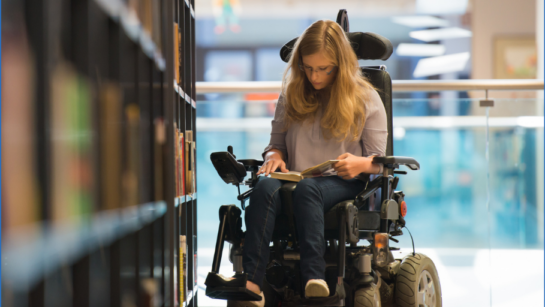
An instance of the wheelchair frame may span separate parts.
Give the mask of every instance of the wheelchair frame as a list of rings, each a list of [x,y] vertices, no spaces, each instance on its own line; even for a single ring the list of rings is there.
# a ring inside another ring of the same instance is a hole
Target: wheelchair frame
[[[400,213],[400,205],[403,200],[403,192],[394,192],[398,182],[398,177],[392,176],[388,173],[404,174],[406,172],[394,172],[402,164],[414,170],[420,169],[418,162],[411,158],[387,156],[374,158],[372,163],[379,163],[384,165],[383,174],[371,181],[363,191],[357,195],[353,202],[344,202],[336,206],[336,210],[338,221],[339,242],[337,250],[337,283],[334,296],[327,298],[305,298],[294,296],[290,303],[294,305],[305,305],[344,306],[346,295],[344,288],[347,254],[346,243],[350,243],[352,255],[358,255],[357,266],[362,276],[357,286],[362,287],[378,281],[376,273],[371,276],[371,260],[380,267],[385,267],[394,260],[389,247],[388,240],[393,236],[402,235],[401,229],[404,225],[404,220]],[[223,299],[246,300],[260,300],[259,296],[246,289],[246,276],[243,272],[242,265],[242,249],[241,245],[243,241],[241,210],[235,205],[224,205],[220,207],[220,222],[213,262],[212,269],[207,278],[207,296]],[[236,160],[230,147],[227,152],[216,152],[211,155],[211,159],[219,174],[226,182],[238,185],[242,184],[249,185],[250,189],[238,197],[242,204],[249,198],[257,178],[256,173],[263,162],[255,160]],[[372,218],[380,215],[380,224],[378,229],[360,231],[358,223],[358,208],[364,207],[366,202],[376,193],[381,188],[381,212],[367,212]],[[224,242],[230,242],[233,246],[230,259],[233,263],[236,279],[228,280],[218,277]],[[368,239],[372,244],[367,247],[359,247],[355,244],[361,239]],[[382,234],[382,247],[377,247],[376,240],[376,234]],[[243,172],[251,172],[251,179],[243,181]],[[290,221],[291,231],[295,234],[294,222]],[[291,258],[298,260],[297,254],[292,253]],[[278,253],[278,245],[272,248]],[[293,238],[293,243],[297,244],[297,239]]]

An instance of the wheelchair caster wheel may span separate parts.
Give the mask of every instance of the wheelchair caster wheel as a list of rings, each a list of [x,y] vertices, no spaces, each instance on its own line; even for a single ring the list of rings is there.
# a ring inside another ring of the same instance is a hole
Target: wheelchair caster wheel
[[[375,284],[371,284],[370,286],[356,290],[354,297],[354,307],[381,307],[381,302],[379,288]]]

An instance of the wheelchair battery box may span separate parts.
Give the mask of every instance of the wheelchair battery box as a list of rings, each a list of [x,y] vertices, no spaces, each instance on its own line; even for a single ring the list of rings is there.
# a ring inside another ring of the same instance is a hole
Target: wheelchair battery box
[[[234,158],[233,155],[228,152],[213,152],[210,157],[212,162],[220,177],[227,183],[231,183],[235,185],[242,183],[245,176],[247,175],[245,166]]]

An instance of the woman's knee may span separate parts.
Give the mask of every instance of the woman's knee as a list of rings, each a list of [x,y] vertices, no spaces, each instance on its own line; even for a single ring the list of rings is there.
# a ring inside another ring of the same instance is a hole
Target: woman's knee
[[[256,195],[256,196],[267,195],[271,195],[279,189],[282,185],[281,181],[277,179],[266,177],[260,177],[254,188],[254,190],[251,195],[251,196]]]
[[[293,199],[294,213],[298,216],[311,214],[315,214],[317,212],[322,212],[323,205],[323,201],[321,193],[318,185],[312,180],[306,180],[299,181],[296,188],[293,193]]]
[[[250,195],[250,204],[246,210],[246,217],[251,216],[255,213],[260,212],[264,213],[271,209],[275,209],[276,205],[276,201],[280,199],[276,197],[282,184],[279,180],[266,177],[261,177],[254,188],[253,192]]]
[[[294,198],[295,197],[308,196],[320,196],[321,198],[321,193],[318,185],[315,180],[312,180],[312,178],[308,178],[310,179],[305,179],[297,183],[297,185],[293,193]]]

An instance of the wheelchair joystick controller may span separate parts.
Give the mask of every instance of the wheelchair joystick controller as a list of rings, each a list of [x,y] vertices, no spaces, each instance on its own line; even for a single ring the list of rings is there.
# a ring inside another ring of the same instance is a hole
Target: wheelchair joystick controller
[[[228,149],[228,151],[236,160],[236,157],[233,153],[233,147],[230,145],[229,144],[227,151]]]

